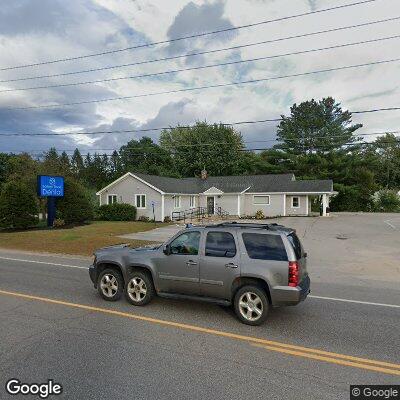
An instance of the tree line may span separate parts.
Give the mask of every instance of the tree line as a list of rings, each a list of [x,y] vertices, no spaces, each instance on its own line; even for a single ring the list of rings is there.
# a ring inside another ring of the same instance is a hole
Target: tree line
[[[334,179],[334,189],[340,193],[332,200],[332,209],[338,211],[369,211],[376,210],[397,211],[399,207],[396,191],[400,191],[400,141],[392,132],[381,135],[372,141],[365,142],[362,134],[357,134],[362,124],[353,124],[351,112],[343,110],[333,98],[327,97],[318,101],[313,99],[292,106],[288,116],[282,115],[278,125],[275,144],[266,141],[258,143],[259,151],[250,151],[240,132],[231,126],[198,122],[192,127],[177,126],[161,131],[158,143],[148,137],[130,141],[111,154],[83,154],[77,149],[69,156],[65,151],[60,154],[53,147],[38,159],[26,154],[10,154],[0,153],[0,187],[8,181],[18,179],[24,181],[34,191],[36,174],[57,174],[65,176],[83,186],[92,194],[128,171],[175,177],[187,177],[198,176],[203,167],[213,176],[232,175],[294,173],[298,179]]]

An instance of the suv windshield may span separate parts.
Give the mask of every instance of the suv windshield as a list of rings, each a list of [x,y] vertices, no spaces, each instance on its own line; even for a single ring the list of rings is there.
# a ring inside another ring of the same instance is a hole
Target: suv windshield
[[[293,232],[287,236],[293,248],[297,259],[303,258],[302,257],[302,249],[300,241],[296,234]]]

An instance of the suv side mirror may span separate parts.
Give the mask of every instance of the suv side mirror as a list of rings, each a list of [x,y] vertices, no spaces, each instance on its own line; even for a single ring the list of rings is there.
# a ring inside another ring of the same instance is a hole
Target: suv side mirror
[[[166,255],[170,255],[171,253],[171,248],[169,244],[168,244],[164,246],[163,253]]]
[[[304,252],[303,257],[306,258],[307,258],[307,252]]]

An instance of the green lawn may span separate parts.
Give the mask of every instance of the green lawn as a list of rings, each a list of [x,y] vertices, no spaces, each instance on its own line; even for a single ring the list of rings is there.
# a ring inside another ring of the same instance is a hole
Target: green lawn
[[[0,231],[0,248],[14,249],[43,252],[50,252],[68,254],[91,255],[95,249],[109,245],[121,243],[129,243],[135,246],[143,245],[147,242],[124,239],[116,236],[129,233],[141,232],[153,229],[155,227],[153,223],[137,222],[105,222],[94,222],[87,225],[63,229],[33,229],[25,231]],[[157,223],[157,227],[165,224]]]

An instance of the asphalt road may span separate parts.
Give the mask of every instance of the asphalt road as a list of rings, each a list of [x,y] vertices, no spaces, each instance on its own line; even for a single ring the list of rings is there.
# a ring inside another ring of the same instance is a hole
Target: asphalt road
[[[202,303],[157,299],[145,307],[135,308],[124,300],[114,303],[104,302],[93,288],[88,276],[86,259],[43,256],[0,251],[0,399],[19,398],[5,394],[5,381],[15,377],[26,383],[43,382],[52,379],[64,386],[61,398],[76,399],[260,399],[349,399],[349,384],[400,384],[400,372],[400,360],[400,295],[393,287],[370,290],[365,286],[314,282],[311,295],[325,298],[309,298],[299,306],[272,310],[266,324],[260,327],[249,327],[238,322],[230,309]],[[375,360],[370,362],[350,359],[346,356]],[[324,354],[317,351],[328,351],[336,354]],[[363,301],[383,304],[364,304]]]

